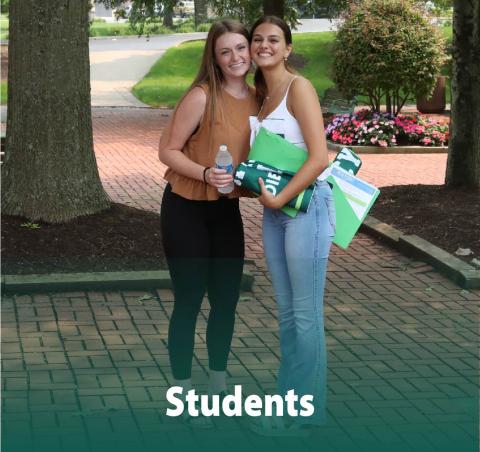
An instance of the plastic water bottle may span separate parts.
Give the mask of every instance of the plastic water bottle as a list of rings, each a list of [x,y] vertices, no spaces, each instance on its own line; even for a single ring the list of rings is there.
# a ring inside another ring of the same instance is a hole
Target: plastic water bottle
[[[231,154],[230,154],[226,145],[220,145],[219,150],[216,156],[215,161],[216,168],[225,169],[228,174],[233,174],[233,160]],[[218,191],[223,194],[227,194],[232,192],[234,188],[233,180],[230,184],[224,187],[218,188]]]

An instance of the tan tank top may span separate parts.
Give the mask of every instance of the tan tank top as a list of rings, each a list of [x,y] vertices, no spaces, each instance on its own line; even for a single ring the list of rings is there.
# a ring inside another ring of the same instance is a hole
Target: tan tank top
[[[253,87],[249,87],[249,95],[243,99],[237,99],[224,90],[217,102],[223,106],[223,116],[218,104],[213,122],[210,121],[206,113],[202,119],[197,130],[188,140],[183,149],[185,155],[198,164],[212,168],[215,164],[215,158],[220,145],[225,144],[232,156],[234,169],[240,163],[246,159],[249,151],[249,138],[250,134],[249,117],[258,113],[259,108]],[[187,199],[194,200],[217,200],[220,196],[217,189],[203,182],[178,174],[169,168],[165,174],[165,179],[170,183],[173,192]],[[227,197],[235,198],[245,194],[236,187]],[[208,96],[208,90],[207,86],[202,86]]]

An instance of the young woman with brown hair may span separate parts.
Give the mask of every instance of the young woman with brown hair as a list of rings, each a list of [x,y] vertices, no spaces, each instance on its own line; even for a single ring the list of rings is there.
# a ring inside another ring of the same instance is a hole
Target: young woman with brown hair
[[[253,424],[253,429],[260,434],[276,436],[305,436],[309,425],[320,425],[325,422],[326,410],[326,355],[323,310],[323,297],[329,252],[335,229],[335,214],[331,189],[322,174],[328,165],[328,155],[321,111],[316,91],[308,80],[295,74],[288,66],[288,58],[292,50],[292,34],[287,24],[277,17],[267,16],[261,18],[252,26],[250,54],[258,69],[255,75],[255,84],[262,107],[260,113],[251,119],[252,136],[262,126],[304,149],[308,156],[306,161],[284,189],[276,197],[268,192],[262,182],[262,194],[259,199],[264,206],[263,231],[264,250],[277,301],[280,332],[281,359],[278,380],[278,391],[282,396],[292,389],[299,398],[306,395],[313,396],[314,414],[307,417],[263,417],[261,422]],[[313,182],[317,185],[308,211],[291,218],[279,209]]]

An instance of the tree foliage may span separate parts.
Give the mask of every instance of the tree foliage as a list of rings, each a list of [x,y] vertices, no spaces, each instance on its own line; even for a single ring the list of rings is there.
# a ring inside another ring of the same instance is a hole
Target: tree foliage
[[[305,0],[277,0],[273,2],[266,0],[252,0],[248,1],[242,0],[208,0],[210,6],[217,17],[227,17],[236,19],[247,25],[252,25],[254,21],[265,13],[270,14],[282,15],[280,11],[283,11],[283,17],[291,26],[295,26],[298,22],[299,13],[298,6],[309,3]]]
[[[343,24],[337,33],[333,51],[335,55],[333,69],[333,78],[338,87],[348,96],[361,95],[368,97],[371,108],[376,111],[380,111],[380,106],[384,99],[389,113],[398,114],[410,95],[423,96],[431,94],[445,58],[443,39],[437,29],[429,23],[423,12],[415,8],[411,0],[362,0],[352,6],[345,15]]]
[[[0,10],[2,14],[8,14],[9,10],[9,0],[0,0]]]
[[[203,5],[209,6],[217,18],[227,17],[238,20],[246,25],[250,25],[263,14],[273,14],[281,16],[293,27],[297,24],[301,14],[309,15],[316,14],[328,15],[330,17],[334,17],[348,5],[349,0],[205,0],[195,2],[195,7],[203,9]],[[165,20],[177,5],[181,5],[181,0],[132,0],[132,8],[129,15],[129,20],[133,28],[142,34],[146,25],[165,24]],[[92,0],[96,3],[102,3],[109,8],[117,8],[120,12],[124,6],[124,0]]]
[[[146,26],[149,26],[151,30],[155,31],[155,27],[160,25],[171,26],[171,24],[174,9],[177,4],[182,3],[178,0],[133,0],[131,3],[132,7],[129,16],[129,22],[132,28],[142,35]],[[95,3],[103,3],[106,7],[122,11],[125,3],[124,0],[94,0]]]

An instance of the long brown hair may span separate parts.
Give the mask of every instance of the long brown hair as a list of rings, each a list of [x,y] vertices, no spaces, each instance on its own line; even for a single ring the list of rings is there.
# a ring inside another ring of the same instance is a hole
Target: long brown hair
[[[286,44],[291,46],[292,42],[292,35],[291,30],[287,23],[282,19],[276,16],[267,15],[259,18],[252,26],[250,34],[250,43],[253,37],[256,28],[265,23],[269,23],[278,26],[282,30]],[[255,72],[254,79],[257,97],[261,104],[267,95],[267,88],[264,76],[260,68],[257,68]],[[285,66],[288,71],[294,74],[297,72],[285,60]]]
[[[215,59],[215,48],[217,40],[223,35],[227,33],[233,33],[243,35],[249,43],[251,37],[246,27],[239,22],[232,20],[226,19],[213,23],[208,33],[203,53],[201,64],[197,75],[189,88],[182,98],[194,88],[203,85],[208,85],[209,94],[206,108],[207,116],[212,122],[215,115],[215,112],[218,107],[218,99],[221,98],[221,88],[224,77],[222,72]]]

